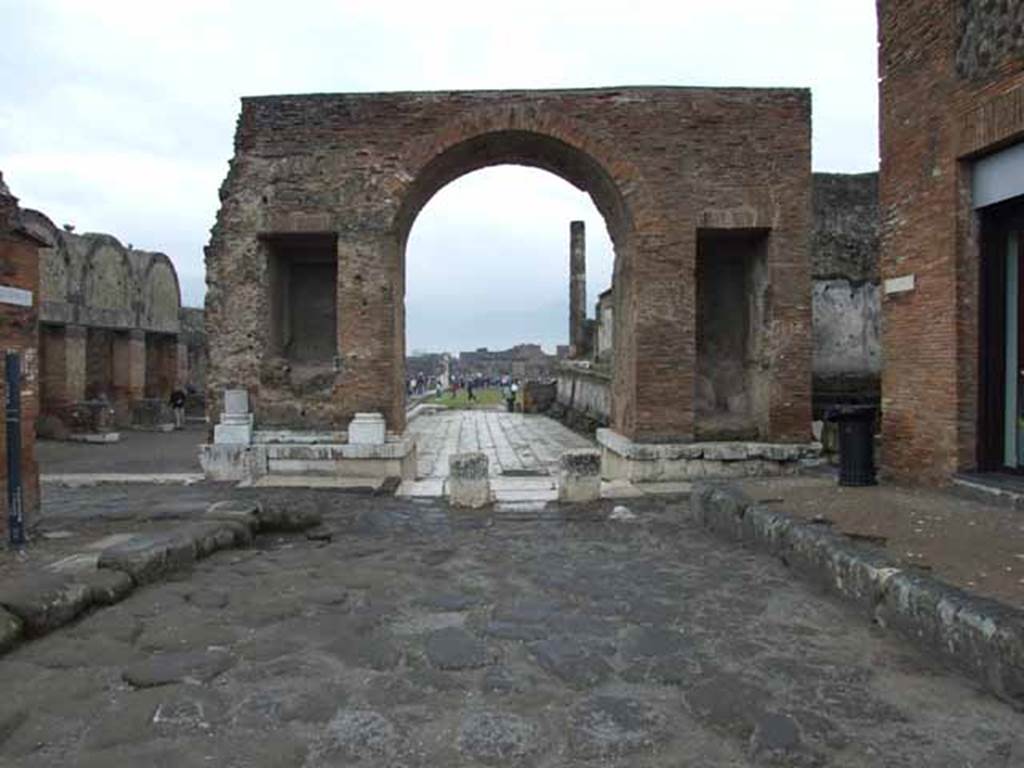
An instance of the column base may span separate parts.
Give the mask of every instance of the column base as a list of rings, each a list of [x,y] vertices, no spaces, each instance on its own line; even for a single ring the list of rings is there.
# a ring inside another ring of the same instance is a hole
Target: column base
[[[601,448],[601,472],[604,480],[627,480],[634,483],[688,481],[704,478],[731,478],[790,475],[804,468],[820,465],[823,461],[820,443],[764,443],[739,441],[688,443],[637,443],[609,429],[597,429],[597,440]]]

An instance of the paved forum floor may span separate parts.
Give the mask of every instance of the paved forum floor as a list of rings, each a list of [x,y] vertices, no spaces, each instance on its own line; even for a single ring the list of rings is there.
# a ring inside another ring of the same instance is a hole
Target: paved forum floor
[[[507,501],[554,498],[558,458],[564,451],[576,449],[594,448],[595,444],[548,417],[495,410],[443,410],[418,416],[409,423],[408,430],[416,441],[418,462],[417,483],[406,483],[401,493],[414,496],[441,496],[448,471],[448,460],[453,453],[482,452],[488,456],[493,488],[499,499]]]
[[[40,440],[37,444],[37,457],[41,475],[106,474],[112,473],[135,474],[201,473],[198,457],[199,445],[206,441],[207,425],[191,423],[184,430],[168,432],[125,430],[120,433],[120,439],[117,443],[101,444],[48,440]]]
[[[717,540],[684,519],[685,504],[644,498],[631,502],[635,522],[609,522],[610,504],[482,514],[452,513],[440,502],[290,492],[274,497],[291,505],[316,504],[326,512],[331,542],[312,542],[301,536],[262,539],[253,549],[220,552],[176,580],[143,588],[121,603],[0,658],[0,764],[7,766],[179,766],[406,766],[742,766],[767,763],[789,766],[1018,766],[1024,763],[1021,716],[846,607],[806,587],[775,560]],[[98,505],[105,488],[80,489]]]

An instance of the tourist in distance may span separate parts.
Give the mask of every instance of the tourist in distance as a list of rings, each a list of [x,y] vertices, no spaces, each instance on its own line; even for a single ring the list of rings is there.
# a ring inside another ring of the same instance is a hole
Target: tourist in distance
[[[184,428],[185,422],[185,413],[186,393],[179,388],[175,388],[171,393],[169,400],[169,404],[173,410],[175,426],[175,429],[180,430]]]

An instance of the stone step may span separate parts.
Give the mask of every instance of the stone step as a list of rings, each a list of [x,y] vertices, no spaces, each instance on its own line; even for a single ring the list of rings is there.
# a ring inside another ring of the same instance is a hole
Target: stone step
[[[342,444],[348,442],[348,436],[346,431],[326,431],[314,432],[287,430],[254,430],[253,435],[253,443],[258,444],[317,445],[328,444]]]
[[[336,460],[344,457],[346,444],[333,443],[335,444],[268,444],[265,449],[268,460],[272,462],[276,460],[313,461],[319,461]]]

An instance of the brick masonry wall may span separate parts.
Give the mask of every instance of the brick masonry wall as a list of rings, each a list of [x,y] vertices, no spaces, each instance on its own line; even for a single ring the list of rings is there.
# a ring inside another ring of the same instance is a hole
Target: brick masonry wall
[[[294,408],[296,421],[343,428],[356,410],[382,410],[392,431],[404,429],[404,250],[406,237],[418,211],[444,183],[484,166],[516,162],[546,169],[589,191],[606,219],[616,248],[615,281],[614,428],[637,441],[688,440],[693,436],[694,274],[697,228],[771,227],[768,262],[772,298],[765,339],[771,365],[766,437],[779,440],[806,440],[810,416],[810,96],[806,90],[768,89],[631,88],[594,90],[356,94],[268,97],[243,100],[233,161],[221,191],[222,205],[207,253],[207,319],[210,345],[209,400],[215,417],[225,386],[248,387],[258,417],[282,406]],[[338,233],[338,343],[341,364],[327,398],[303,398],[280,384],[269,355],[268,266],[263,234],[313,231]]]
[[[22,446],[21,463],[24,509],[27,520],[39,509],[39,482],[35,443],[35,421],[38,414],[38,257],[36,245],[4,227],[3,215],[0,210],[0,284],[33,292],[33,304],[29,308],[0,302],[0,352],[15,351],[21,355],[22,376],[21,397],[22,418],[21,441]],[[5,542],[7,537],[7,443],[6,420],[0,419],[0,482],[3,491],[0,500],[0,532]],[[3,355],[0,354],[0,407],[6,401],[5,380],[3,376]]]
[[[953,472],[972,468],[975,464],[977,401],[978,254],[975,239],[976,220],[970,206],[970,157],[1024,137],[1024,66],[1019,54],[992,58],[984,68],[975,66],[963,77],[964,47],[983,45],[976,36],[988,28],[975,17],[971,27],[965,26],[968,16],[997,8],[998,4],[965,3],[958,0],[879,0],[881,160],[880,181],[882,279],[915,274],[916,290],[883,299],[883,437],[883,471],[907,481],[944,482]]]

